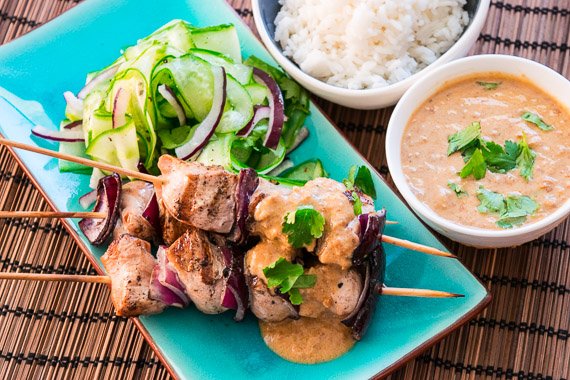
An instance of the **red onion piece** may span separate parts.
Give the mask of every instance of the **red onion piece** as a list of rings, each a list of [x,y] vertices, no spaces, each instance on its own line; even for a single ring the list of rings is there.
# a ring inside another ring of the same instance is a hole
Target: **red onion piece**
[[[214,133],[216,128],[220,121],[222,116],[226,100],[226,85],[227,81],[224,67],[212,66],[212,71],[214,78],[214,88],[212,106],[208,114],[196,129],[191,139],[185,144],[175,149],[176,156],[182,160],[186,160],[192,157],[204,147]]]
[[[124,87],[120,87],[116,92],[115,97],[113,101],[112,122],[113,128],[117,128],[122,126],[126,124],[126,115],[130,101],[131,95]]]
[[[74,129],[82,126],[83,122],[83,120],[77,120],[72,122],[71,122],[67,124],[62,128],[66,129]]]
[[[100,84],[104,82],[114,76],[118,69],[120,65],[115,65],[106,69],[90,80],[80,91],[77,96],[79,99],[83,99],[96,87]]]
[[[50,130],[42,126],[36,125],[31,131],[33,135],[48,140],[52,141],[65,142],[84,142],[84,135],[82,131],[75,131],[68,130],[58,131]]]
[[[150,224],[154,229],[157,236],[162,236],[160,218],[159,206],[157,200],[156,193],[154,193],[150,199],[143,212],[142,215]]]
[[[278,145],[284,122],[284,102],[282,93],[278,85],[270,75],[264,71],[254,67],[253,72],[254,79],[259,83],[266,86],[268,89],[268,95],[269,107],[271,111],[269,119],[268,130],[264,142],[264,146],[271,149],[276,149]]]
[[[246,126],[239,131],[235,134],[240,137],[247,137],[253,131],[255,127],[261,120],[265,119],[270,118],[270,114],[271,110],[270,107],[265,106],[257,107],[256,105],[255,109],[254,114],[252,118]]]
[[[83,111],[83,102],[82,100],[77,98],[72,92],[68,91],[66,91],[63,95],[67,105],[73,115],[82,115]]]
[[[137,165],[137,169],[140,173],[149,174],[149,173],[144,164],[142,161],[139,161]]]
[[[177,273],[170,265],[165,251],[167,247],[161,246],[157,252],[157,263],[151,275],[151,283],[150,296],[151,298],[162,302],[168,305],[183,308],[189,305],[190,301],[186,294],[184,286],[179,280]]]
[[[249,293],[245,278],[243,271],[244,259],[244,255],[234,247],[223,246],[221,249],[224,259],[224,263],[226,267],[224,271],[224,276],[226,276],[226,289],[221,305],[227,308],[237,310],[233,320],[238,322],[242,320],[249,305]]]
[[[114,173],[112,175],[101,178],[97,187],[97,198],[96,203],[93,209],[94,212],[104,212],[108,216],[104,219],[94,218],[82,219],[79,223],[79,227],[90,242],[94,245],[102,245],[111,237],[120,213],[121,179],[118,174]]]
[[[250,168],[241,169],[238,176],[238,183],[236,189],[236,221],[233,233],[230,239],[235,242],[239,243],[243,243],[248,237],[247,219],[249,215],[249,206],[251,198],[257,188],[259,183],[259,179],[255,170]]]
[[[158,86],[158,91],[171,106],[172,106],[176,113],[179,121],[180,126],[186,125],[186,115],[182,105],[176,96],[173,90],[166,84],[161,84],[163,85]]]
[[[96,190],[92,190],[79,198],[79,202],[80,206],[84,209],[88,209],[97,199],[97,192]]]
[[[365,333],[367,329],[376,306],[378,296],[376,290],[384,282],[385,262],[385,256],[381,242],[381,237],[385,224],[385,210],[375,213],[365,214],[359,215],[359,221],[361,225],[361,242],[359,246],[355,251],[353,255],[353,266],[360,275],[363,280],[363,288],[356,306],[354,310],[341,322],[351,328],[354,340],[360,340]]]

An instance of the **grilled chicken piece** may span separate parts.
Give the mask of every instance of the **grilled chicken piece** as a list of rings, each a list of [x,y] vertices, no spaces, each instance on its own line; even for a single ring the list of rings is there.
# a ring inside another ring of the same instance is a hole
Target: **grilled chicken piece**
[[[121,193],[121,203],[120,205],[121,215],[117,222],[117,225],[113,233],[114,240],[124,234],[128,234],[147,241],[154,241],[156,238],[156,231],[147,219],[142,216],[154,193],[154,188],[152,184],[142,181],[133,181],[123,185]]]
[[[299,315],[306,317],[318,318],[326,315],[330,315],[341,318],[348,316],[354,309],[357,305],[362,289],[362,280],[358,273],[353,270],[342,270],[339,266],[332,264],[327,265],[317,265],[306,271],[306,273],[316,275],[317,281],[313,288],[299,289],[303,298],[303,302],[300,306]]]
[[[160,313],[167,305],[149,298],[151,275],[156,262],[151,253],[151,248],[148,242],[129,235],[123,235],[111,243],[101,259],[106,270],[112,281],[111,297],[118,316],[134,316]]]
[[[176,242],[168,248],[166,254],[170,264],[177,272],[179,279],[184,285],[188,296],[199,310],[207,314],[215,314],[225,312],[226,308],[221,305],[225,291],[225,282],[223,274],[224,267],[224,259],[220,248],[210,241],[207,233],[190,227]]]
[[[230,232],[235,221],[237,176],[224,170],[222,166],[206,166],[199,163],[183,161],[168,155],[162,155],[157,164],[162,174],[161,179],[163,180],[161,192],[164,205],[170,214],[180,221],[203,230],[226,234]]]
[[[273,290],[268,288],[265,277],[263,273],[263,269],[281,257],[291,261],[295,254],[295,250],[287,249],[283,250],[279,245],[274,242],[263,241],[259,243],[246,254],[245,261],[245,274],[250,294],[250,308],[254,315],[259,319],[268,322],[278,322],[288,318],[298,318],[298,313],[294,306],[286,299],[276,294]]]

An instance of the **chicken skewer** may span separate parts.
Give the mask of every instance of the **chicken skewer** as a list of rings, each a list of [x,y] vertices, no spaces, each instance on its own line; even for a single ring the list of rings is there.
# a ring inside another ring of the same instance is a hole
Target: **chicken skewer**
[[[153,176],[148,174],[138,172],[95,161],[83,158],[61,153],[33,146],[26,144],[0,138],[0,145],[5,145],[61,159],[104,170],[113,172],[143,181],[152,183],[160,187],[164,182],[166,178]],[[447,252],[431,247],[426,246],[403,239],[383,235],[382,238],[384,242],[417,251],[433,255],[452,258],[456,258],[456,256]],[[226,226],[219,226],[223,228]]]
[[[99,283],[112,285],[112,279],[110,276],[98,275],[75,275],[55,274],[33,273],[9,272],[0,272],[0,280],[36,281],[49,282],[74,282]],[[382,295],[395,296],[429,298],[453,298],[464,297],[464,295],[450,292],[427,289],[408,288],[388,287],[384,286],[377,289],[377,293]]]

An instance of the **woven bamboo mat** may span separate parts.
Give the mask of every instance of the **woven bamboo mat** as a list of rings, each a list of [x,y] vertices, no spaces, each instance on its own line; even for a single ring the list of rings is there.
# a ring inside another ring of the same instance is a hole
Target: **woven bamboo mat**
[[[532,380],[570,379],[570,219],[542,238],[518,248],[482,251],[446,242],[490,290],[494,297],[493,302],[481,315],[394,374],[392,379],[511,378]],[[129,320],[114,316],[106,286],[94,284],[0,282],[0,379],[120,378],[165,379],[169,375]],[[472,53],[501,53],[523,56],[548,65],[570,78],[570,0],[493,0],[486,25]],[[82,274],[95,272],[59,222],[44,220],[1,220],[0,225],[0,270],[9,271]],[[392,110],[358,112],[317,100],[345,134],[382,174],[390,179],[384,156],[385,129]],[[44,23],[76,5],[76,1],[60,0],[0,0],[0,42],[7,42]],[[48,206],[4,148],[0,152],[0,210],[47,210]],[[249,24],[253,24],[248,0],[229,0],[234,8]]]

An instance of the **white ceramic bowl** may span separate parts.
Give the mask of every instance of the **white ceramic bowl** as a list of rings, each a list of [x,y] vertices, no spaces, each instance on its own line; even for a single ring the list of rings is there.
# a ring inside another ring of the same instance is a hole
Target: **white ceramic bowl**
[[[331,85],[321,81],[305,73],[293,62],[288,58],[284,56],[279,45],[273,39],[274,28],[273,24],[278,0],[252,0],[253,15],[257,30],[265,46],[276,61],[297,81],[305,88],[319,96],[332,102],[348,107],[360,109],[375,109],[394,105],[411,85],[445,63],[465,56],[477,39],[482,29],[487,16],[490,0],[479,0],[471,17],[470,24],[455,44],[432,64],[415,74],[400,82],[380,88],[360,90],[352,90]]]
[[[468,245],[479,247],[503,247],[519,245],[537,238],[549,231],[564,220],[570,213],[570,199],[551,214],[539,221],[509,230],[491,230],[472,228],[454,223],[441,217],[417,198],[412,192],[403,172],[401,162],[401,141],[409,118],[417,108],[440,88],[447,81],[475,73],[498,72],[519,76],[523,76],[555,98],[570,111],[570,81],[548,67],[527,59],[504,55],[481,55],[464,58],[444,65],[426,75],[406,92],[397,105],[392,115],[388,126],[386,140],[386,150],[387,160],[391,175],[398,189],[412,209],[432,228],[455,241]]]

